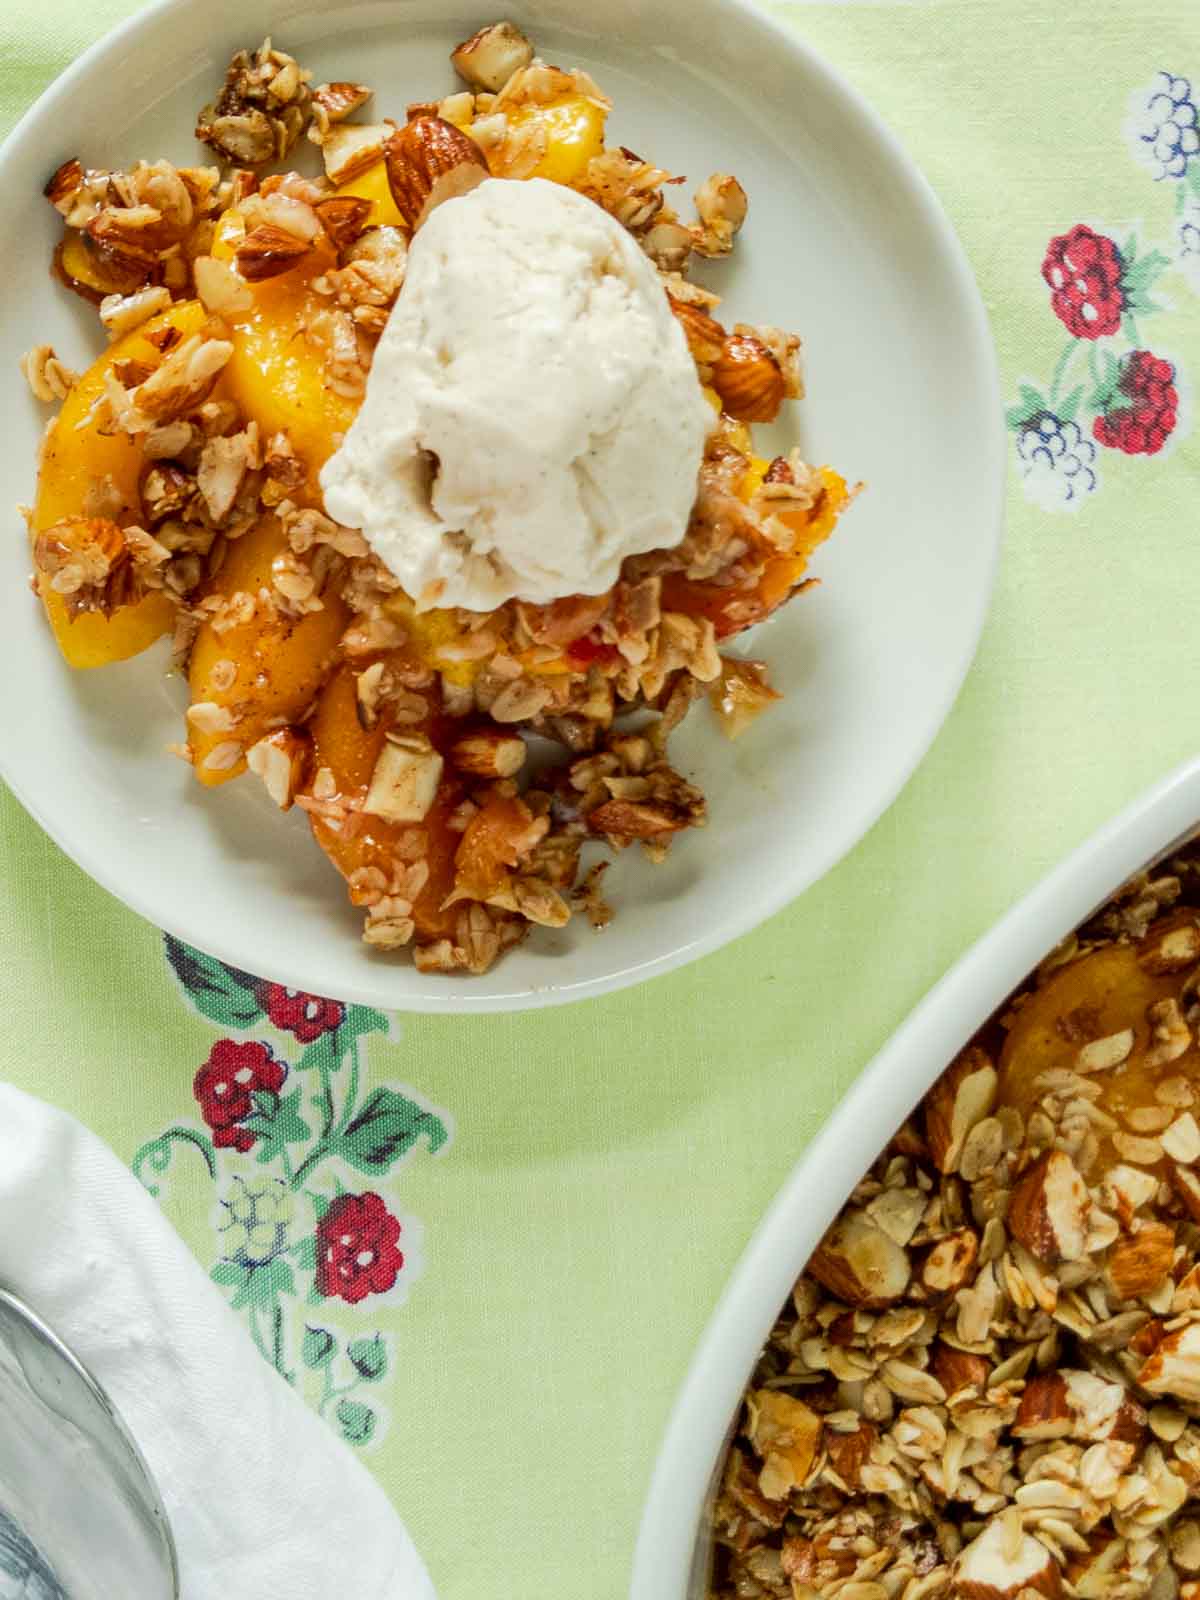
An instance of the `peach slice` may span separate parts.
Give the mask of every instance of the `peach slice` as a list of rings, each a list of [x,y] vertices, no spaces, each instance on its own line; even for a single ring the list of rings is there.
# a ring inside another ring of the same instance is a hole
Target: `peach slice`
[[[317,695],[350,614],[338,594],[327,589],[322,609],[294,619],[270,611],[259,601],[250,620],[221,631],[209,621],[200,627],[190,657],[189,745],[199,780],[206,786],[217,786],[245,769],[245,751],[263,735],[300,717]],[[272,561],[288,547],[278,519],[267,515],[249,533],[229,545],[224,562],[208,590],[209,594],[257,596],[271,585]]]
[[[376,867],[388,878],[396,867],[411,859],[423,859],[429,866],[429,879],[414,905],[413,915],[419,939],[434,939],[453,935],[457,913],[455,908],[441,909],[454,884],[454,857],[462,836],[448,826],[448,817],[462,794],[461,782],[447,774],[432,809],[420,824],[396,824],[365,812],[354,815],[359,827],[339,830],[317,813],[310,817],[314,838],[346,879],[365,868]],[[356,687],[357,674],[369,664],[340,665],[324,688],[309,728],[314,742],[313,773],[323,768],[331,773],[339,795],[354,801],[365,797],[389,724],[382,716],[373,729],[364,731],[359,718]],[[444,719],[432,717],[423,725],[405,728],[404,732],[426,732],[437,745],[443,732],[436,724]]]
[[[204,308],[194,300],[173,305],[109,347],[92,365],[67,396],[42,446],[33,524],[37,533],[66,518],[83,515],[89,488],[109,477],[117,493],[130,504],[136,506],[139,476],[143,463],[139,447],[123,434],[102,434],[92,413],[116,361],[128,360],[158,363],[162,356],[150,337],[167,328],[175,328],[183,339],[198,331],[207,318]],[[173,625],[174,608],[162,594],[151,594],[106,618],[98,613],[84,613],[71,620],[62,599],[42,580],[37,588],[61,652],[72,667],[87,669],[126,659],[143,651]]]

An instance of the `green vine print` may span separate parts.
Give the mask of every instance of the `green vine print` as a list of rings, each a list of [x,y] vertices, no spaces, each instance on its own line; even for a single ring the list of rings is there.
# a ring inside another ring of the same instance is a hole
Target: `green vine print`
[[[404,1165],[421,1150],[437,1155],[451,1140],[449,1118],[406,1085],[368,1085],[365,1046],[371,1034],[390,1035],[388,1016],[365,1005],[347,1005],[261,980],[168,936],[166,958],[190,1006],[223,1031],[191,1083],[203,1127],[182,1120],[142,1143],[133,1158],[133,1170],[152,1195],[160,1196],[175,1161],[198,1160],[215,1191],[213,1280],[225,1291],[263,1358],[354,1446],[363,1447],[381,1438],[382,1406],[376,1397],[392,1366],[392,1343],[382,1332],[345,1326],[347,1310],[364,1317],[403,1300],[420,1268],[420,1224],[399,1211],[388,1191]],[[272,1041],[271,1033],[288,1037],[287,1055]]]

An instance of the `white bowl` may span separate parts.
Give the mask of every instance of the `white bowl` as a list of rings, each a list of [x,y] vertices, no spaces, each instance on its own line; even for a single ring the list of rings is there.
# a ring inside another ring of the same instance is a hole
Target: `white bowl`
[[[1002,414],[986,318],[959,246],[923,179],[871,111],[793,35],[736,0],[539,0],[462,8],[441,1],[172,0],[140,15],[78,61],[42,98],[0,151],[0,180],[15,212],[0,244],[7,313],[0,334],[0,371],[11,376],[26,346],[51,341],[69,365],[86,365],[99,346],[93,315],[51,282],[46,269],[58,222],[39,190],[63,158],[116,166],[143,154],[195,161],[192,118],[218,82],[231,50],[270,34],[323,76],[369,80],[381,114],[453,86],[448,49],[496,11],[526,25],[549,58],[590,68],[614,97],[613,135],[696,182],[714,169],[737,172],[751,195],[751,216],[732,266],[712,271],[730,317],[795,326],[805,335],[809,397],[794,413],[805,450],[869,485],[813,568],[823,587],[792,605],[752,641],[788,698],[732,749],[702,707],[677,742],[679,764],[703,784],[712,805],[708,832],[685,838],[656,872],[632,851],[609,877],[619,917],[600,938],[585,926],[538,934],[488,976],[467,981],[426,976],[364,948],[341,884],[295,815],[282,823],[253,779],[204,793],[162,747],[179,736],[180,685],[164,679],[162,654],[82,675],[64,667],[25,584],[29,555],[16,535],[3,547],[0,668],[11,687],[0,770],[26,807],[87,872],[149,920],[228,961],[297,987],[399,1009],[500,1010],[559,1002],[628,985],[712,950],[780,908],[838,861],[896,796],[943,721],[975,650],[997,559],[1003,472]],[[43,411],[11,389],[0,460],[9,499],[29,499]]]
[[[1064,861],[987,933],[928,994],[863,1073],[788,1177],[750,1240],[705,1330],[671,1414],[651,1481],[636,1548],[630,1600],[691,1600],[702,1595],[707,1541],[700,1519],[744,1389],[771,1328],[817,1243],[862,1175],[950,1060],[1057,943],[1104,903],[1126,880],[1200,829],[1200,763],[1191,761],[1142,796]]]

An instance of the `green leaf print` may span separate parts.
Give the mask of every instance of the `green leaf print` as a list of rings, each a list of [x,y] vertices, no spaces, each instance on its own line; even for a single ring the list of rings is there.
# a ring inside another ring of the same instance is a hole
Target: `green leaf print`
[[[430,1153],[434,1153],[444,1145],[449,1137],[447,1128],[440,1118],[398,1092],[382,1086],[371,1093],[358,1111],[331,1142],[330,1151],[361,1172],[372,1175],[384,1174],[423,1137],[427,1139]]]
[[[370,1407],[355,1401],[344,1399],[337,1404],[335,1415],[343,1437],[349,1443],[359,1446],[366,1445],[374,1435],[377,1420],[376,1414]]]
[[[280,1158],[285,1152],[287,1145],[304,1143],[311,1135],[312,1129],[301,1117],[298,1110],[302,1094],[301,1088],[297,1088],[281,1097],[269,1091],[258,1091],[251,1095],[256,1111],[244,1121],[243,1126],[258,1135],[257,1159],[260,1164],[267,1164]]]
[[[306,1325],[302,1343],[301,1355],[304,1365],[312,1370],[320,1370],[329,1366],[337,1353],[337,1340],[329,1330],[311,1325]]]
[[[239,969],[227,965],[166,934],[164,942],[167,960],[191,1003],[202,1016],[224,1027],[245,1032],[263,1017],[252,977]]]
[[[369,1383],[382,1382],[388,1371],[388,1355],[386,1346],[381,1336],[377,1334],[371,1338],[361,1338],[354,1341],[347,1348],[347,1357],[361,1379]]]

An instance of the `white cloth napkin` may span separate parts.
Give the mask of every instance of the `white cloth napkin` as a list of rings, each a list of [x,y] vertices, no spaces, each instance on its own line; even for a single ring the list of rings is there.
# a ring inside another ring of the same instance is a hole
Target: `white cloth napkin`
[[[0,1083],[0,1283],[29,1304],[74,1350],[112,1397],[156,1478],[175,1534],[185,1600],[434,1600],[434,1590],[413,1544],[383,1492],[350,1452],[263,1361],[226,1304],[144,1189],[107,1148],[78,1122],[11,1087]]]

